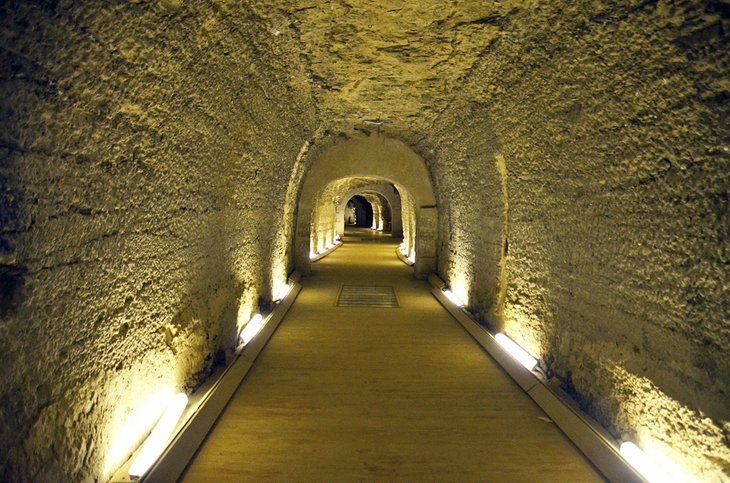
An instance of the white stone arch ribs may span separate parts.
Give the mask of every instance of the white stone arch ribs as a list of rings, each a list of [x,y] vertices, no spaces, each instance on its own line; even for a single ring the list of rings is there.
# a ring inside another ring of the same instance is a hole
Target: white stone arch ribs
[[[295,251],[295,263],[298,270],[305,275],[310,273],[310,239],[321,227],[312,226],[315,220],[321,219],[322,210],[331,210],[333,222],[336,209],[334,203],[321,205],[319,198],[325,190],[343,181],[355,178],[372,179],[394,185],[401,195],[401,203],[408,197],[414,208],[415,247],[416,257],[415,272],[418,277],[425,277],[436,270],[437,264],[437,207],[430,175],[422,158],[403,142],[385,137],[355,138],[331,147],[316,159],[305,177],[298,203]],[[331,234],[324,234],[325,241]],[[331,238],[335,234],[333,224]]]

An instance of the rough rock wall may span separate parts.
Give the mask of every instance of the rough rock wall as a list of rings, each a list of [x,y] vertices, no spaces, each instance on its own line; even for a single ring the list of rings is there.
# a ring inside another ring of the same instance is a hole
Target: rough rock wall
[[[494,329],[503,330],[541,359],[541,365],[617,436],[637,440],[646,448],[655,447],[701,477],[711,481],[730,478],[730,332],[728,302],[730,279],[728,190],[730,175],[728,16],[728,2],[631,1],[627,2],[551,2],[495,20],[503,33],[487,46],[465,82],[462,98],[443,113],[419,148],[430,162],[442,212],[440,270]],[[495,302],[499,308],[505,275],[508,282],[501,320],[489,316]]]
[[[144,409],[164,389],[190,388],[235,340],[238,316],[246,319],[260,301],[270,298],[273,263],[281,270],[281,258],[288,256],[289,242],[278,240],[292,231],[279,225],[294,197],[288,185],[301,179],[302,167],[293,170],[299,152],[315,126],[315,111],[292,31],[276,31],[242,5],[220,2],[166,0],[151,2],[4,2],[0,9],[2,117],[0,129],[1,218],[0,249],[0,363],[3,373],[0,388],[0,478],[11,481],[105,480],[127,456],[144,430]]]

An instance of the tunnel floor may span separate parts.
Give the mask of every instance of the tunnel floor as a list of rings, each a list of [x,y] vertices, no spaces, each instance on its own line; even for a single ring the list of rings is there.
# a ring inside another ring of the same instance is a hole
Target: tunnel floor
[[[181,479],[187,482],[230,481],[349,481],[354,480],[443,481],[602,481],[601,477],[556,426],[539,418],[546,416],[508,377],[434,299],[427,282],[414,279],[412,271],[394,255],[398,241],[384,235],[369,236],[369,230],[349,230],[343,246],[312,266],[314,275],[304,280],[302,292],[238,389]],[[337,307],[336,302],[343,285],[367,285],[393,287],[400,307],[396,308]]]

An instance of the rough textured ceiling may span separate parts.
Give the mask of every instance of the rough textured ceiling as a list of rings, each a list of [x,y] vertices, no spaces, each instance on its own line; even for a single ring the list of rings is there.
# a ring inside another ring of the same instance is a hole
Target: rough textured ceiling
[[[511,2],[480,2],[457,0],[450,2],[427,0],[413,1],[403,0],[383,3],[358,0],[354,1],[314,2],[310,0],[280,0],[256,6],[261,16],[270,17],[280,13],[285,24],[275,27],[273,34],[279,35],[289,30],[301,40],[303,52],[311,69],[311,77],[323,120],[335,131],[350,132],[354,129],[373,130],[364,120],[382,118],[385,122],[384,130],[390,135],[408,138],[427,129],[441,110],[447,106],[453,94],[459,90],[462,80],[481,53],[500,33],[506,15],[516,6]]]

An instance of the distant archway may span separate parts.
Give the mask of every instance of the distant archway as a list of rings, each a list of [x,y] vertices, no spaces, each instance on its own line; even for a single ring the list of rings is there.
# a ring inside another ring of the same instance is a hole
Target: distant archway
[[[436,203],[430,176],[423,159],[405,144],[398,140],[382,137],[355,138],[331,147],[315,160],[304,180],[298,204],[295,250],[295,265],[302,274],[310,273],[310,252],[331,243],[336,234],[337,207],[334,198],[334,193],[341,193],[351,187],[352,180],[370,180],[375,183],[384,182],[393,184],[401,195],[404,237],[413,240],[413,246],[408,248],[416,253],[415,271],[417,276],[424,277],[437,270],[436,239],[437,216]]]
[[[348,201],[355,195],[362,193],[373,193],[382,196],[387,203],[391,216],[390,220],[391,224],[390,229],[385,231],[390,231],[394,237],[402,237],[403,235],[400,194],[393,184],[381,182],[367,184],[351,189],[341,196],[336,212],[337,220],[336,233],[342,235],[344,231],[344,214]]]
[[[355,217],[352,224],[361,227],[371,227],[373,220],[373,208],[371,204],[367,199],[360,195],[354,195],[346,202],[349,203],[353,202],[355,210]],[[343,220],[344,222],[344,215]]]

